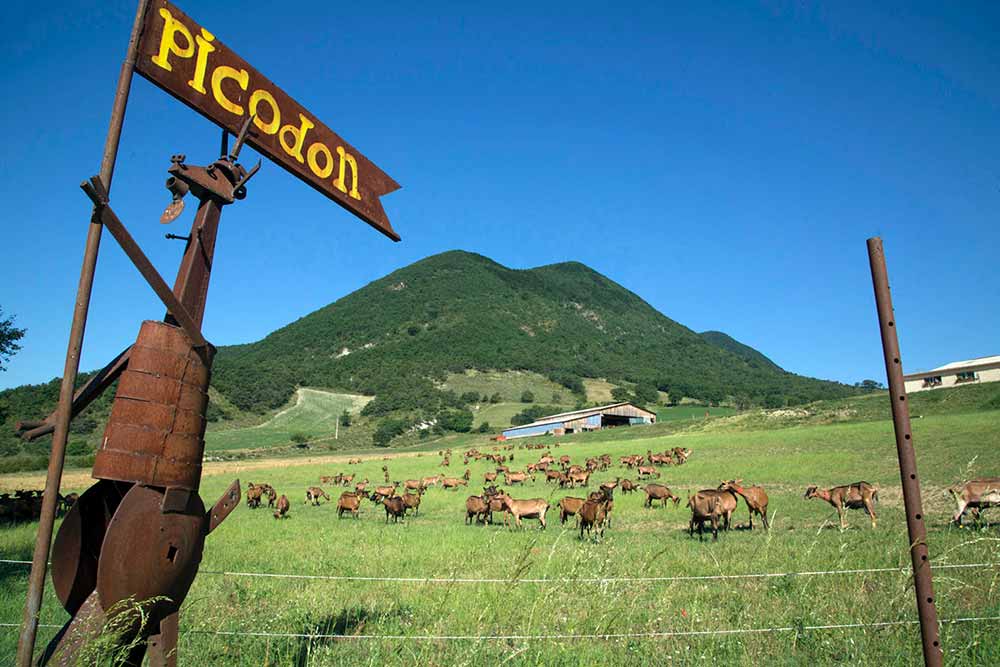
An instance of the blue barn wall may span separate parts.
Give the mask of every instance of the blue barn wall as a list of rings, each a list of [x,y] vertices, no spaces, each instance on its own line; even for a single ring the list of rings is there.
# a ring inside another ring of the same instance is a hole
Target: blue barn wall
[[[562,421],[548,424],[531,427],[516,427],[503,431],[503,435],[508,438],[513,437],[525,437],[545,434],[554,429],[563,427]]]

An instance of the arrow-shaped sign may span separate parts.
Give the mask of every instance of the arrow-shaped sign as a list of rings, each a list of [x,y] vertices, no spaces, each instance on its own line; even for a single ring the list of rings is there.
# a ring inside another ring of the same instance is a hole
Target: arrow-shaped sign
[[[401,187],[390,177],[292,98],[229,49],[213,35],[166,0],[154,0],[146,15],[135,71],[220,126],[236,134],[248,116],[253,117],[253,135],[247,140],[253,147],[393,240],[399,241],[400,237],[393,229],[378,198]]]

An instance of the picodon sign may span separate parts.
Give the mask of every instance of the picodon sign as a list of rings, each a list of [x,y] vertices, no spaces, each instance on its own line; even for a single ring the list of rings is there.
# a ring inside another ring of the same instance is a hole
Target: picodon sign
[[[248,115],[253,116],[254,133],[247,142],[262,153],[393,240],[399,241],[378,198],[400,188],[395,181],[278,87],[225,46],[210,32],[195,22],[166,0],[155,0],[147,12],[140,42],[135,71],[222,127],[236,134]]]

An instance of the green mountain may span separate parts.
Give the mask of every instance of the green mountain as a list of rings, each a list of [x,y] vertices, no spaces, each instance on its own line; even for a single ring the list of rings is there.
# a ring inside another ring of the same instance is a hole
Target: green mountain
[[[780,367],[763,354],[755,349],[736,340],[727,334],[717,331],[706,331],[699,334],[702,339],[715,346],[733,353],[751,365],[763,368],[767,368],[778,371],[783,371]]]
[[[263,411],[283,404],[297,385],[327,387],[375,395],[422,393],[431,380],[468,369],[505,369],[537,371],[573,389],[582,377],[655,385],[660,390],[711,401],[735,396],[747,403],[795,403],[856,393],[846,385],[807,378],[783,371],[756,351],[740,345],[737,351],[714,343],[660,313],[635,294],[580,263],[570,262],[523,270],[511,270],[483,256],[458,250],[432,256],[396,271],[252,344],[219,348],[213,381],[217,389],[242,410]],[[426,408],[412,395],[408,405],[396,404],[381,409]],[[368,410],[379,413],[381,402],[377,399]]]
[[[301,385],[376,396],[361,413],[381,420],[388,438],[405,430],[418,418],[434,418],[461,431],[468,426],[464,400],[437,387],[450,374],[469,370],[518,370],[539,372],[583,399],[583,378],[604,378],[620,387],[630,386],[641,400],[656,400],[655,388],[671,394],[710,401],[734,400],[739,404],[777,406],[856,394],[857,390],[846,385],[803,377],[780,369],[760,353],[721,334],[698,334],[663,315],[635,294],[580,263],[570,262],[523,270],[510,270],[483,256],[455,250],[427,258],[392,273],[250,344],[220,347],[214,364],[209,417],[215,420],[243,412],[264,413],[284,405]],[[58,395],[58,380],[45,384],[0,391],[0,455],[45,458],[50,438],[26,445],[12,436],[14,420],[42,418],[54,408]],[[112,395],[108,394],[74,421],[71,452],[86,457],[103,428]]]

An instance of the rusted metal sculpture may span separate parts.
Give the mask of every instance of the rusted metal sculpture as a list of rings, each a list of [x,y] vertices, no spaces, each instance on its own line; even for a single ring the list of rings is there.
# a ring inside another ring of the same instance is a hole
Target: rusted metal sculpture
[[[98,177],[82,185],[103,225],[107,227],[169,309],[164,321],[143,321],[136,342],[78,392],[73,408],[75,414],[115,380],[119,380],[109,419],[92,470],[97,482],[80,497],[57,533],[52,553],[52,576],[56,595],[72,617],[43,653],[38,664],[68,663],[81,643],[89,640],[119,603],[152,601],[147,610],[151,621],[121,641],[136,642],[129,663],[139,665],[149,646],[152,665],[174,664],[178,610],[197,574],[205,539],[239,502],[240,487],[237,479],[208,513],[199,495],[210,372],[215,349],[200,335],[222,207],[246,196],[246,184],[261,164],[248,171],[237,160],[252,119],[247,119],[233,151],[205,167],[187,165],[182,155],[173,156],[167,187],[175,197],[164,217],[175,218],[187,193],[200,200],[173,290],[169,290],[112,210]],[[49,431],[52,418],[33,426],[26,436],[35,437]]]

